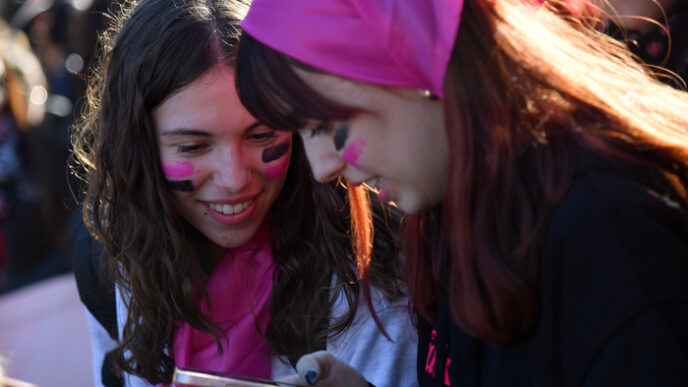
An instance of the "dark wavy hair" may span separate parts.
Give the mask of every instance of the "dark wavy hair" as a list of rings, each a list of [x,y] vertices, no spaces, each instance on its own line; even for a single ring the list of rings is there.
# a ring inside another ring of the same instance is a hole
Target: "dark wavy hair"
[[[633,177],[688,209],[688,94],[667,87],[650,76],[649,70],[636,62],[625,46],[591,27],[587,21],[561,15],[562,2],[551,0],[538,10],[523,0],[467,0],[445,81],[445,117],[451,157],[446,194],[442,203],[420,215],[407,217],[404,223],[403,241],[409,290],[416,309],[429,321],[435,321],[438,295],[447,292],[454,319],[470,334],[499,344],[512,342],[527,334],[537,321],[539,310],[538,270],[540,245],[552,211],[563,198],[573,178],[576,161],[582,151],[605,155],[620,173],[638,172]],[[246,34],[241,40],[237,64],[239,93],[247,109],[260,120],[288,129],[297,128],[310,118],[325,120],[350,118],[350,113],[336,115],[326,112],[333,104],[300,80],[292,67],[310,68],[266,46]]]
[[[105,245],[106,253],[103,257],[113,279],[128,299],[128,314],[120,342],[114,351],[117,365],[126,372],[142,377],[152,383],[170,383],[174,366],[171,349],[173,331],[182,320],[214,337],[220,351],[224,350],[219,339],[224,334],[216,324],[198,310],[193,283],[204,283],[198,269],[207,253],[209,241],[178,214],[159,164],[159,152],[151,113],[167,98],[219,63],[233,66],[240,34],[238,25],[249,4],[245,0],[142,0],[130,2],[112,12],[111,25],[100,38],[98,61],[91,72],[86,105],[81,118],[73,129],[72,143],[74,155],[72,167],[86,182],[83,216],[92,234]],[[265,335],[275,353],[293,359],[317,349],[328,338],[342,333],[353,322],[360,297],[359,271],[365,279],[370,270],[370,282],[391,300],[401,296],[396,233],[400,219],[400,212],[369,198],[369,193],[361,187],[347,187],[341,184],[319,184],[312,179],[300,138],[294,138],[291,162],[283,188],[272,208],[273,229],[271,242],[279,271],[271,294],[271,320]],[[333,302],[343,293],[350,309],[339,320],[328,323]],[[350,223],[353,219],[364,225],[361,240],[355,249],[351,242]],[[356,267],[355,255],[372,254],[375,262],[368,267]],[[200,296],[208,297],[203,287]],[[376,232],[373,240],[372,224]]]

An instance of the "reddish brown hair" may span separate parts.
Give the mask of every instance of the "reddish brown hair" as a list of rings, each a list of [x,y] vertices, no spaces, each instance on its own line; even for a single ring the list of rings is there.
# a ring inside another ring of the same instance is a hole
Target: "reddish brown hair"
[[[445,118],[452,159],[445,196],[439,208],[408,220],[404,239],[410,289],[416,306],[427,319],[434,320],[438,292],[448,293],[453,317],[470,334],[498,343],[511,342],[527,334],[537,320],[539,305],[538,275],[540,246],[552,211],[567,192],[579,153],[584,149],[605,155],[622,166],[632,162],[642,172],[634,176],[649,186],[669,195],[687,208],[688,136],[684,112],[688,110],[688,98],[652,79],[624,48],[576,19],[563,20],[552,12],[528,10],[522,5],[507,0],[483,1],[468,0],[445,83]],[[554,49],[542,31],[554,35],[569,52],[563,53]],[[627,91],[644,100],[640,103],[628,97]],[[620,168],[626,174],[632,169]],[[668,105],[660,108],[658,101]],[[663,117],[654,116],[660,110]]]
[[[540,245],[552,211],[567,192],[580,151],[602,154],[619,165],[631,163],[638,168],[620,168],[621,172],[640,171],[634,178],[688,206],[688,133],[685,113],[688,109],[688,95],[672,89],[651,78],[649,71],[637,63],[624,45],[595,30],[587,19],[560,16],[561,2],[551,0],[541,9],[521,0],[466,0],[460,27],[445,82],[445,118],[451,158],[446,194],[441,204],[423,214],[406,218],[404,239],[408,282],[415,307],[429,320],[435,319],[437,295],[447,293],[453,317],[470,334],[497,343],[511,342],[528,333],[538,318],[539,302],[538,275]],[[297,129],[308,119],[334,120],[349,118],[330,116],[323,108],[332,104],[302,82],[291,68],[300,64],[244,35],[240,44],[237,81],[242,101],[257,118],[278,128]]]

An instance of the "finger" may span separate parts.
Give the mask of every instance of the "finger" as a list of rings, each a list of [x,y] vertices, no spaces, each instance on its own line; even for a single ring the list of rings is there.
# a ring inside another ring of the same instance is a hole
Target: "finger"
[[[328,352],[324,351],[318,351],[301,357],[296,365],[296,369],[303,381],[310,385],[314,384],[319,380],[327,378],[333,363],[336,362],[336,358]]]

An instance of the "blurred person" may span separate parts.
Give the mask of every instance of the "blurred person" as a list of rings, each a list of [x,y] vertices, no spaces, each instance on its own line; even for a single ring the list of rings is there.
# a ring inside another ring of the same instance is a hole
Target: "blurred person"
[[[247,2],[218,0],[140,0],[123,5],[101,40],[103,51],[92,74],[85,117],[74,127],[74,152],[87,184],[83,219],[97,243],[87,237],[78,240],[74,264],[83,299],[88,305],[97,385],[105,384],[102,361],[107,351],[123,374],[124,385],[169,384],[175,367],[191,367],[271,379],[294,372],[291,366],[302,354],[327,348],[379,386],[416,386],[415,362],[416,340],[399,275],[396,233],[400,213],[374,200],[367,205],[369,192],[362,186],[344,187],[336,183],[318,184],[312,179],[300,138],[276,131],[254,119],[240,104],[234,88],[234,62],[240,34],[238,24],[248,6]],[[375,237],[366,232],[349,235],[349,219],[376,224]],[[117,320],[95,316],[115,303]],[[357,267],[355,256],[373,255],[373,265]],[[374,315],[364,306],[362,294],[369,291]],[[103,290],[103,298],[88,293],[88,289]],[[390,340],[379,331],[376,321],[383,327]],[[99,243],[104,247],[104,255],[98,255]],[[372,205],[372,215],[364,209]]]
[[[688,1],[682,0],[610,0],[600,5],[608,16],[606,31],[615,38],[625,41],[632,52],[649,65],[669,70],[669,73],[658,71],[662,75],[661,80],[686,91],[688,78]]]
[[[6,263],[3,275],[2,291],[9,291],[31,283],[69,270],[68,255],[70,243],[64,232],[64,221],[68,216],[60,216],[64,204],[55,193],[56,187],[66,187],[65,178],[66,174],[64,161],[55,163],[54,151],[45,130],[44,124],[47,83],[40,64],[33,52],[25,34],[1,21],[0,26],[0,77],[2,84],[0,96],[0,185],[3,208],[2,221],[6,246]],[[59,169],[56,175],[54,167]]]
[[[4,12],[15,27],[3,27],[13,32],[4,34],[2,44],[7,47],[21,40],[21,46],[31,53],[31,60],[22,59],[23,63],[17,65],[18,70],[10,70],[8,74],[18,73],[24,80],[11,86],[30,104],[26,107],[39,112],[31,123],[19,123],[20,130],[11,130],[3,143],[3,180],[4,200],[0,200],[0,208],[6,227],[7,250],[8,259],[4,291],[9,291],[48,277],[71,270],[71,253],[74,237],[74,220],[78,215],[72,190],[80,192],[79,181],[68,174],[66,163],[69,156],[69,129],[84,93],[83,80],[80,73],[93,48],[92,40],[104,17],[94,11],[104,7],[108,0],[95,0],[89,7],[95,12],[89,13],[77,10],[72,1],[59,1],[11,3]],[[40,80],[33,79],[32,74],[40,74]],[[14,108],[15,114],[22,109]]]
[[[570,16],[574,22],[585,22],[603,31],[616,39],[625,43],[638,60],[647,65],[659,80],[682,90],[686,90],[686,77],[688,73],[688,1],[682,0],[567,0],[559,5],[559,9],[563,15]]]

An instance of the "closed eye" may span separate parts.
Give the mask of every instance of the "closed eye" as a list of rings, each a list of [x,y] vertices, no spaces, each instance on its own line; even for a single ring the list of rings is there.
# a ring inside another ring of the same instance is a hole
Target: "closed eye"
[[[332,129],[332,125],[333,126],[331,121],[320,121],[316,126],[311,129],[310,137],[313,137],[319,134],[328,132]]]
[[[202,150],[205,146],[205,144],[193,144],[191,145],[178,145],[177,148],[177,152],[182,153],[196,153]]]
[[[272,139],[278,137],[276,136],[278,135],[271,131],[272,132],[264,132],[251,134],[249,137],[251,140],[258,141],[262,141]]]

